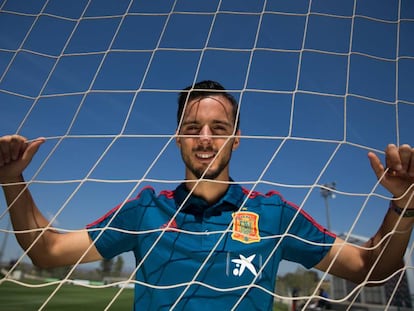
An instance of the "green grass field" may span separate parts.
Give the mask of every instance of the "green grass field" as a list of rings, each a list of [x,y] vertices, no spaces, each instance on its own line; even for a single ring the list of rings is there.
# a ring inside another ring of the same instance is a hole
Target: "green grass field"
[[[70,310],[86,310],[88,311],[103,310],[117,293],[120,288],[113,288],[91,289],[80,286],[68,285],[63,285],[43,310],[57,310],[61,311]],[[25,311],[38,310],[56,287],[57,285],[38,288],[24,287],[10,282],[6,282],[0,285],[0,310],[5,311]],[[111,310],[132,310],[133,296],[133,289],[124,289],[122,293],[112,305]]]
[[[118,288],[108,288],[92,289],[81,286],[67,285],[63,285],[43,310],[51,311],[80,310],[93,311],[104,310],[105,308],[119,290]],[[38,310],[56,287],[56,285],[38,288],[28,287],[24,287],[20,285],[8,282],[6,282],[0,285],[0,310],[5,311],[31,311]],[[132,310],[133,296],[133,289],[125,289],[110,308],[112,310]],[[287,306],[280,304],[275,304],[274,309],[276,311],[288,310]]]

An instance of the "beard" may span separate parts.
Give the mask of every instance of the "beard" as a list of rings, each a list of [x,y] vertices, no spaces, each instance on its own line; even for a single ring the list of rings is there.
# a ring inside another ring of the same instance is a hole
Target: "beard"
[[[182,158],[186,167],[197,179],[202,179],[200,178],[206,179],[213,180],[217,178],[228,166],[231,156],[231,150],[229,155],[215,158],[212,163],[207,164],[204,166],[201,165],[198,167],[192,162],[190,157],[186,156],[182,151],[181,154]],[[214,151],[210,148],[198,148],[192,151],[195,152],[211,152]],[[221,154],[225,153],[225,151],[221,150]],[[214,169],[214,165],[216,168]]]

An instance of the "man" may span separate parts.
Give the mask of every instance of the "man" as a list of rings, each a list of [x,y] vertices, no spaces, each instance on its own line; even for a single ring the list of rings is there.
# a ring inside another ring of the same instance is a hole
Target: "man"
[[[185,182],[172,191],[164,191],[156,195],[152,188],[143,189],[137,198],[119,206],[82,231],[62,234],[52,230],[17,233],[16,237],[24,250],[30,248],[28,253],[35,265],[43,267],[70,265],[82,258],[82,263],[113,257],[123,252],[133,251],[137,263],[134,307],[141,310],[178,309],[221,310],[235,308],[242,310],[272,310],[273,293],[279,262],[283,259],[298,262],[308,268],[314,267],[358,283],[365,280],[381,280],[403,266],[402,259],[410,237],[414,216],[413,184],[414,178],[414,149],[407,145],[389,145],[386,150],[386,169],[374,153],[368,154],[372,168],[384,187],[395,197],[378,231],[363,249],[349,245],[319,225],[307,214],[285,200],[276,192],[264,194],[249,191],[234,183],[229,174],[229,164],[232,153],[240,144],[239,118],[236,100],[218,83],[213,81],[203,81],[182,92],[179,99],[178,124],[176,142],[185,164]],[[23,137],[14,135],[0,138],[0,179],[10,210],[11,220],[16,231],[45,227],[48,223],[37,208],[29,190],[25,188],[22,173],[44,140],[40,138],[30,143]]]

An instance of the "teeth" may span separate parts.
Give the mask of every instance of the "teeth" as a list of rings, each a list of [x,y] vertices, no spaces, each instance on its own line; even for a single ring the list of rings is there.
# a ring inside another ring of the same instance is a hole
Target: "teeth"
[[[214,157],[214,154],[197,154],[197,158],[198,157],[205,159],[212,158]]]

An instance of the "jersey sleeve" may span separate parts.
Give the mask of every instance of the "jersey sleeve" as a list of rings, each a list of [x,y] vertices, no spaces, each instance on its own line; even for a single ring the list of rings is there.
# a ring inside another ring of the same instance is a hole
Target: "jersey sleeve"
[[[283,205],[282,220],[284,229],[282,233],[283,259],[299,263],[308,269],[313,267],[321,261],[328,252],[332,246],[336,237],[335,235],[316,222],[313,218],[304,211],[290,203],[286,203]]]
[[[96,221],[88,225],[87,229],[90,237],[95,244],[95,246],[103,258],[110,259],[124,252],[130,251],[136,247],[138,227],[138,220],[141,219],[140,215],[139,200],[132,200],[115,208]]]

